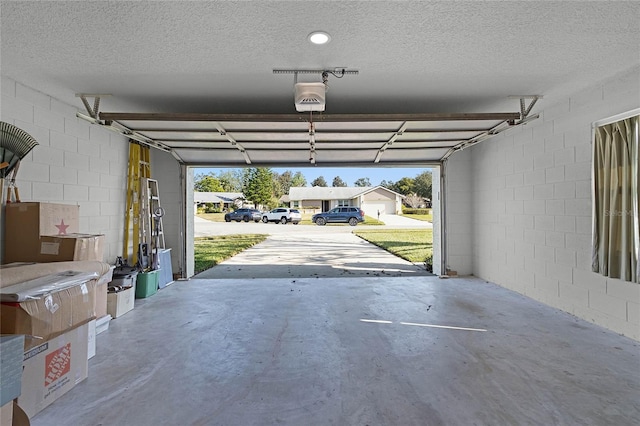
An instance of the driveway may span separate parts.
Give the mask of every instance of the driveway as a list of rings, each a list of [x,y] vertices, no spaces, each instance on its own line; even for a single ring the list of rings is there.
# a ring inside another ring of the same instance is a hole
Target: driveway
[[[232,222],[228,223],[212,222],[194,217],[195,236],[224,235],[244,233],[268,233],[269,237],[263,242],[254,246],[212,268],[192,277],[196,279],[227,278],[272,278],[375,277],[431,276],[422,264],[413,264],[361,239],[353,234],[354,227],[348,226],[285,225],[275,224]],[[374,228],[427,228],[431,224],[406,218],[411,222]]]

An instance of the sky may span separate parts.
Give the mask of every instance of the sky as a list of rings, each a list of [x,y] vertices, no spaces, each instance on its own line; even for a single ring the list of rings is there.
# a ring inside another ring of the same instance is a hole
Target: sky
[[[379,185],[382,180],[396,182],[404,177],[414,178],[421,173],[431,168],[384,168],[380,167],[374,168],[346,168],[344,167],[338,168],[307,167],[309,168],[272,168],[271,170],[281,174],[289,169],[294,174],[299,170],[305,177],[308,185],[319,176],[323,176],[328,185],[331,186],[334,177],[338,176],[349,186],[355,186],[354,182],[360,178],[364,178],[368,177],[373,186]],[[201,173],[206,174],[212,172],[218,175],[220,171],[225,171],[230,170],[223,168],[196,168],[193,174],[197,175]]]

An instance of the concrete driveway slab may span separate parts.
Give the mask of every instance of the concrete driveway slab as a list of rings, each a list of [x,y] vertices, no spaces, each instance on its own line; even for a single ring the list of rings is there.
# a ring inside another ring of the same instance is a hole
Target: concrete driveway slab
[[[417,265],[400,258],[350,233],[307,234],[303,233],[275,234],[268,237],[265,241],[250,248],[212,268],[193,277],[197,279],[226,278],[274,278],[333,277],[373,277],[430,276],[423,265]]]
[[[374,277],[431,276],[423,264],[413,264],[353,235],[354,227],[348,226],[291,225],[235,222],[227,223],[212,222],[196,217],[195,228],[196,236],[227,235],[246,233],[271,234],[266,240],[225,261],[218,265],[193,277],[197,279],[226,278],[280,278],[327,277]],[[413,222],[426,223],[409,219]]]

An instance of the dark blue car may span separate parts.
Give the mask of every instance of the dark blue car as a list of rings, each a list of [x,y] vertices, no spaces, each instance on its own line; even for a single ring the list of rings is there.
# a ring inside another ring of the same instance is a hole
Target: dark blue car
[[[364,222],[364,213],[359,207],[336,207],[329,211],[316,214],[312,216],[312,222],[321,226],[330,223],[347,223],[352,226],[356,226],[359,222]]]

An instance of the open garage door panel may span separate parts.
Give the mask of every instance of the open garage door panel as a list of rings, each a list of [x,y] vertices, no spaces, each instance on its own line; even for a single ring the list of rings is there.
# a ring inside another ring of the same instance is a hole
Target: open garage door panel
[[[523,123],[527,118],[520,112],[511,113],[443,114],[351,114],[339,115],[317,114],[178,114],[112,113],[104,112],[94,119],[79,113],[80,117],[122,133],[135,140],[169,152],[180,162],[189,166],[268,167],[307,167],[311,165],[321,165],[325,167],[396,167],[437,164],[454,152],[479,142],[513,126]]]

